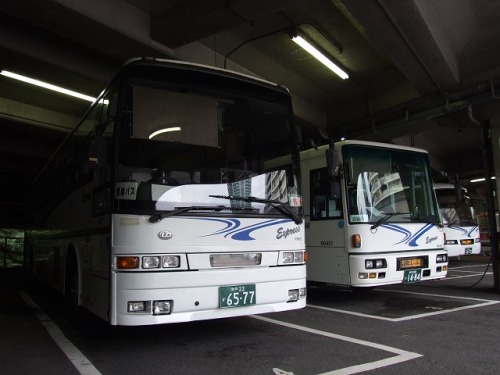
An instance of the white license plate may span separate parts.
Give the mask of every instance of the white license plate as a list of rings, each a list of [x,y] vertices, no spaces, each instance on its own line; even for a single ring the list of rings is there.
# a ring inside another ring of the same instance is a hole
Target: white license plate
[[[416,269],[412,270],[405,270],[404,273],[404,277],[403,282],[406,283],[412,283],[419,282],[421,279],[421,269]]]
[[[219,307],[224,308],[241,307],[256,304],[256,297],[255,284],[249,284],[247,285],[239,285],[219,287]]]

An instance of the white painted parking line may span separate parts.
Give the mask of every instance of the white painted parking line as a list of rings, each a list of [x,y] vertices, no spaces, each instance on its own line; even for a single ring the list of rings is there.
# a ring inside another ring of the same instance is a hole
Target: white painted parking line
[[[353,374],[385,367],[410,360],[421,357],[423,356],[417,353],[411,352],[388,346],[354,338],[314,329],[265,317],[261,316],[252,316],[253,318],[275,324],[309,333],[323,336],[338,340],[344,341],[355,344],[361,345],[396,354],[396,356],[381,360],[343,368],[323,373],[318,375],[344,375]]]
[[[468,266],[450,267],[448,267],[448,271],[453,270],[463,269],[468,268],[480,268],[478,267],[485,269],[483,268],[487,268],[483,265],[468,265]],[[491,267],[491,265],[487,267]]]
[[[18,292],[26,304],[36,315],[57,345],[58,345],[81,375],[102,375],[85,356],[66,338],[61,330],[29,296],[24,291],[18,291]]]
[[[348,310],[338,309],[315,305],[307,304],[307,307],[328,311],[373,319],[394,322],[398,322],[411,320],[428,317],[430,316],[443,314],[470,309],[492,305],[500,303],[500,301],[480,299],[476,298],[451,296],[435,294],[423,293],[385,289],[378,289],[373,292],[387,292],[400,293],[424,296],[428,296],[461,300],[473,301],[478,302],[477,304],[442,310],[440,310],[398,318],[389,318],[381,316],[366,314]]]

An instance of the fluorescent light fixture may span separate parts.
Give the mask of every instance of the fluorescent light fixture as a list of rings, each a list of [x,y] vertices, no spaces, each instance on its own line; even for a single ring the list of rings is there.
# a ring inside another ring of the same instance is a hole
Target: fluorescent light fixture
[[[164,128],[157,130],[153,132],[149,135],[149,139],[151,139],[156,136],[164,133],[176,131],[181,131],[181,127],[177,126],[176,127],[172,127]]]
[[[313,56],[336,74],[343,79],[349,78],[348,74],[335,64],[323,54],[303,38],[300,36],[293,36],[292,40]]]
[[[54,85],[41,81],[24,76],[19,74],[4,70],[0,70],[0,75],[2,75],[14,79],[27,83],[47,89],[61,93],[81,99],[93,102],[97,99],[96,98],[86,95],[70,90]]]
[[[479,179],[474,179],[470,180],[470,183],[480,182],[484,182],[485,180],[485,178],[477,178]],[[491,180],[495,180],[496,178],[497,177],[493,176],[492,175]]]

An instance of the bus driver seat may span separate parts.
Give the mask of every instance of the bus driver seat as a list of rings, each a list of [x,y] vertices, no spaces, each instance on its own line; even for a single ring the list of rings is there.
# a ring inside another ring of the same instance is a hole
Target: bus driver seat
[[[176,186],[180,185],[179,181],[169,176],[167,171],[162,168],[155,168],[151,174],[152,178],[148,181],[140,183],[137,189],[137,200],[153,201],[152,193],[152,189],[153,185]]]

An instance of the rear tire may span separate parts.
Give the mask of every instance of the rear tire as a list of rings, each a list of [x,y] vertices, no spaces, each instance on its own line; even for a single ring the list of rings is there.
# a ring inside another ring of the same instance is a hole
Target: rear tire
[[[65,291],[65,295],[66,305],[70,312],[74,313],[78,312],[79,308],[79,283],[78,270],[75,257],[73,253],[68,260],[65,283],[66,283]]]

